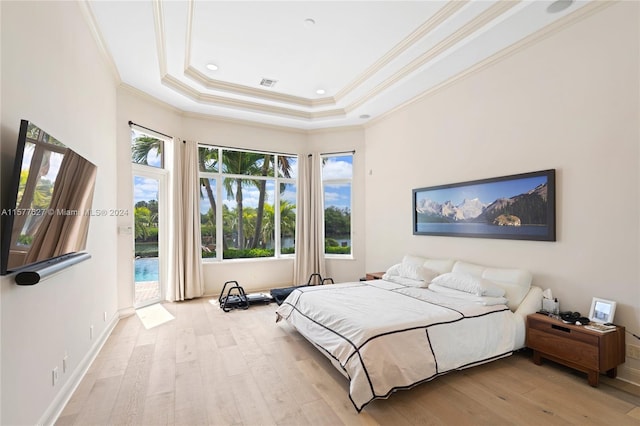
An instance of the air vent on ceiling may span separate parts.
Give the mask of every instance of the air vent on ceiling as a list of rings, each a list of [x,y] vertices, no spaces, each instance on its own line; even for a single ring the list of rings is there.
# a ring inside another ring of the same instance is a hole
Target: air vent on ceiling
[[[268,88],[274,87],[277,82],[277,80],[265,78],[263,78],[260,83],[260,85],[266,87],[270,87]]]

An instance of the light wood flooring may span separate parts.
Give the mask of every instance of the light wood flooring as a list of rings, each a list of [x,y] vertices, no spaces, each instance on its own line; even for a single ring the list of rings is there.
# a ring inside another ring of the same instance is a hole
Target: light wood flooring
[[[249,310],[226,313],[205,299],[163,305],[177,318],[147,331],[135,315],[120,321],[59,418],[56,425],[338,425],[342,424],[379,425],[606,425],[640,424],[640,392],[637,387],[602,376],[599,388],[589,387],[585,375],[548,362],[539,367],[533,364],[527,351],[484,365],[446,375],[406,391],[398,391],[386,400],[375,400],[358,415],[348,397],[348,382],[329,361],[285,322],[275,323],[275,305],[252,306]]]

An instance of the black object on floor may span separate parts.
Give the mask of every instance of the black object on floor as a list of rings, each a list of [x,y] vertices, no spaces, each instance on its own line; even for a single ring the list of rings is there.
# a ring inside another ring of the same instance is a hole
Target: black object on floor
[[[228,312],[234,309],[248,309],[251,304],[263,303],[264,304],[268,304],[274,299],[271,295],[264,293],[254,293],[246,294],[243,288],[239,285],[237,281],[229,281],[225,282],[221,293],[218,300],[219,304],[223,311]],[[230,284],[228,291],[226,287]]]
[[[283,288],[271,289],[270,292],[271,295],[278,305],[281,305],[291,292],[298,288],[310,286],[315,285],[322,285],[326,282],[334,283],[333,278],[327,278],[323,279],[319,273],[312,273],[309,278],[307,284],[303,285],[287,287]],[[312,284],[312,283],[316,277],[316,283]]]

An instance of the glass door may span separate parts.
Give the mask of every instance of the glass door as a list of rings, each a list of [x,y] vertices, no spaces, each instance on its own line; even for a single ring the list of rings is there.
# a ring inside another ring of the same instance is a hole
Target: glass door
[[[165,198],[165,174],[159,170],[145,170],[134,165],[133,187],[134,221],[134,308],[138,308],[159,302],[164,299],[163,294],[165,286],[166,268],[166,262],[164,254],[164,241],[165,237],[164,224],[166,215],[164,211]]]

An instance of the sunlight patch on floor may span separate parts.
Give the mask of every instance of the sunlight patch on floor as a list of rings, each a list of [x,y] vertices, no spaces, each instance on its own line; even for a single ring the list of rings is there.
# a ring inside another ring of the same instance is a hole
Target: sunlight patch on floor
[[[171,313],[166,310],[162,304],[155,304],[142,308],[136,310],[136,314],[142,322],[145,328],[148,329],[158,326],[176,318]]]

